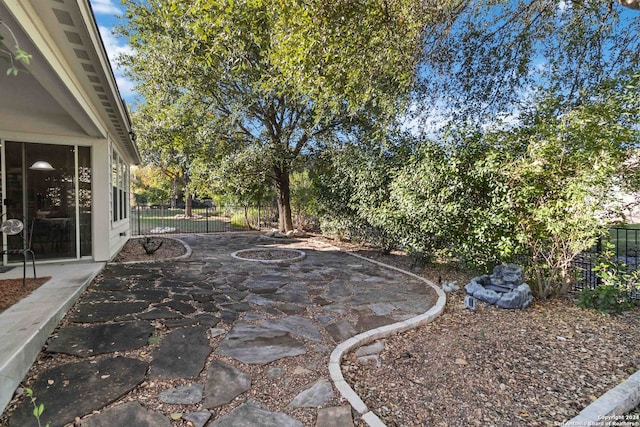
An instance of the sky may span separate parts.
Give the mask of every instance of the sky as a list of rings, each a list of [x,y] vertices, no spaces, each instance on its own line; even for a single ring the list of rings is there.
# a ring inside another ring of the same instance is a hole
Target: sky
[[[124,75],[123,68],[118,65],[117,58],[120,54],[132,52],[124,39],[119,38],[113,34],[113,28],[121,23],[117,17],[123,15],[124,9],[120,4],[119,0],[90,0],[94,14],[96,18],[103,41],[112,66],[121,95],[130,108],[136,99],[136,95],[133,82]]]
[[[124,9],[120,4],[120,0],[90,0],[106,50],[112,65],[121,94],[127,104],[131,107],[136,99],[137,95],[134,90],[134,85],[132,81],[124,75],[124,70],[117,62],[117,57],[123,53],[130,53],[131,49],[124,39],[118,37],[113,34],[113,28],[120,24],[119,16],[123,15]],[[623,18],[632,19],[640,15],[640,11],[623,8]],[[562,9],[567,2],[561,0],[559,3]]]

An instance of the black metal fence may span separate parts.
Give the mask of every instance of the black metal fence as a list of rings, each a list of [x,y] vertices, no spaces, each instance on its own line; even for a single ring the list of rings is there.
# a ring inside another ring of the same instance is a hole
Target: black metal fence
[[[132,206],[130,218],[132,235],[150,235],[196,233],[207,233],[269,229],[274,226],[274,220],[277,221],[277,209],[271,207],[249,206],[202,207],[192,208],[189,216],[184,208],[175,208],[157,205],[149,206]]]
[[[639,268],[640,260],[640,229],[616,228],[611,228],[608,241],[612,243],[614,247],[615,260],[624,263],[627,267],[627,271],[636,270]],[[583,252],[574,260],[573,264],[575,276],[575,281],[574,290],[581,290],[585,288],[593,289],[601,283],[600,279],[592,269],[598,264],[598,256],[603,252],[603,242],[599,241],[590,251]],[[640,300],[640,290],[636,290],[631,293],[632,297]]]

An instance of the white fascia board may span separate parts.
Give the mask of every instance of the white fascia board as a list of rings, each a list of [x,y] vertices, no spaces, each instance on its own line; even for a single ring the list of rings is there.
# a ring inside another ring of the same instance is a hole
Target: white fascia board
[[[94,15],[88,0],[76,0],[81,14],[84,20],[86,28],[92,43],[94,50],[98,56],[100,63],[100,67],[109,85],[109,89],[113,97],[116,101],[119,119],[128,133],[132,131],[131,123],[129,118],[129,114],[123,101],[107,54],[97,25],[95,21]],[[138,151],[134,143],[135,158],[130,159],[132,163],[140,163],[141,159]],[[123,147],[123,151],[130,152]]]

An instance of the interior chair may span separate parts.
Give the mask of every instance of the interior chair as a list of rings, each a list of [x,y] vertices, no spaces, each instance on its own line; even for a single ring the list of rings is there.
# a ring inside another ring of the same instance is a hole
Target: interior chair
[[[21,240],[21,245],[14,248],[6,247],[2,249],[2,255],[22,255],[23,267],[23,286],[26,286],[26,269],[27,259],[30,254],[32,263],[34,280],[36,278],[35,255],[31,247],[31,243],[33,227],[33,220],[27,230],[25,229],[24,224],[20,219],[7,219],[0,224],[0,231],[8,236],[20,236]]]

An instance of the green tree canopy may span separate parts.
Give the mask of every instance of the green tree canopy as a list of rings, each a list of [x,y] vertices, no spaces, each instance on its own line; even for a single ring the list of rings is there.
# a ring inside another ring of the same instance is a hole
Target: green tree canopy
[[[435,111],[442,115],[444,109],[459,122],[486,123],[495,113],[512,114],[517,112],[538,93],[553,91],[563,95],[567,108],[579,104],[585,91],[596,87],[622,70],[633,68],[640,62],[640,13],[620,6],[615,1],[587,0],[553,1],[549,0],[494,0],[471,1],[464,0],[443,19],[434,21],[428,28],[420,64],[421,90],[417,94],[424,97],[416,101],[417,105],[435,105],[443,107]]]
[[[280,229],[289,231],[292,227],[289,174],[296,159],[313,145],[322,134],[342,136],[364,125],[381,127],[394,117],[410,91],[421,46],[426,13],[420,0],[368,0],[327,2],[319,0],[307,2],[272,0],[233,1],[228,0],[161,1],[131,1],[127,7],[127,24],[122,30],[134,50],[125,60],[142,96],[157,99],[156,107],[171,105],[186,94],[201,106],[197,110],[206,118],[207,136],[204,142],[224,145],[225,154],[251,150],[260,152],[268,166],[267,174],[274,184],[278,195]]]

